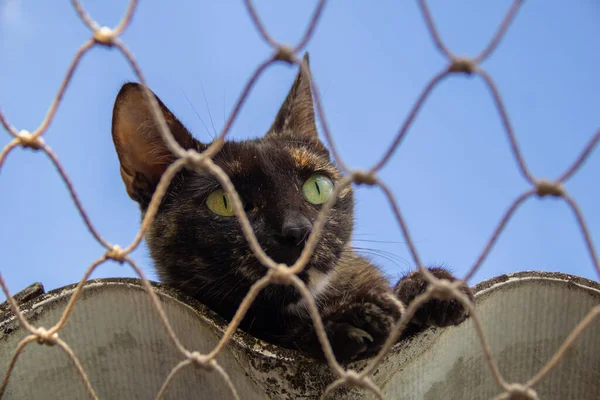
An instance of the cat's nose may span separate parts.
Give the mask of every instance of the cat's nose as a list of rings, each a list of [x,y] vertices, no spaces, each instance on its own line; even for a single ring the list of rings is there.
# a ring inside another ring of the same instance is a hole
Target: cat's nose
[[[294,215],[292,216],[287,216],[284,220],[282,228],[282,236],[288,241],[292,244],[297,245],[302,244],[306,240],[310,233],[312,229],[312,224],[305,216],[301,215]]]

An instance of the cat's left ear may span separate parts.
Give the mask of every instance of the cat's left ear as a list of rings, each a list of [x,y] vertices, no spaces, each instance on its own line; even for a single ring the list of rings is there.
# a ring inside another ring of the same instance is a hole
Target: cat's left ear
[[[303,58],[302,62],[305,67],[305,73],[300,69],[296,78],[273,123],[266,136],[272,136],[283,135],[313,141],[319,141],[317,129],[316,130],[314,107],[310,82],[311,78],[309,63],[309,56],[307,52]]]

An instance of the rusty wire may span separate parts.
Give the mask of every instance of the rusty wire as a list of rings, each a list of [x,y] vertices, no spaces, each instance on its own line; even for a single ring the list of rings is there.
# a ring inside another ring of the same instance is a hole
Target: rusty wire
[[[491,77],[480,65],[496,48],[522,5],[522,0],[515,0],[490,41],[479,55],[468,58],[455,56],[442,40],[425,0],[418,0],[419,7],[436,47],[448,60],[447,66],[430,80],[413,106],[392,142],[380,160],[367,171],[352,170],[341,159],[326,120],[315,78],[310,78],[317,116],[323,128],[323,133],[336,162],[347,175],[336,187],[332,196],[324,205],[299,259],[291,267],[276,263],[261,249],[235,189],[227,174],[211,160],[220,148],[256,80],[273,62],[282,61],[297,65],[306,77],[309,72],[297,56],[309,42],[327,1],[319,0],[300,42],[293,46],[281,44],[271,37],[250,0],[243,2],[261,37],[273,50],[272,55],[258,66],[244,87],[220,134],[205,152],[185,151],[173,138],[155,99],[147,88],[145,92],[162,137],[177,159],[164,173],[154,194],[139,231],[130,244],[124,248],[109,243],[95,229],[58,158],[42,138],[56,114],[64,94],[83,55],[97,45],[119,50],[127,60],[144,87],[148,86],[136,61],[119,37],[127,28],[136,9],[137,1],[131,0],[122,19],[115,28],[102,27],[87,13],[78,0],[71,0],[82,22],[92,31],[92,36],[77,51],[44,119],[32,133],[14,128],[0,109],[0,123],[13,138],[0,153],[0,170],[11,152],[18,147],[29,148],[43,152],[48,156],[66,185],[77,209],[90,233],[107,251],[88,268],[73,293],[59,321],[52,328],[34,327],[25,319],[0,275],[0,286],[21,326],[29,333],[16,348],[1,383],[0,398],[4,393],[14,367],[23,349],[34,342],[61,348],[71,361],[90,398],[97,398],[86,372],[67,343],[60,338],[60,331],[66,323],[86,281],[94,270],[109,259],[128,264],[140,278],[171,340],[185,359],[171,369],[156,398],[162,398],[174,377],[187,366],[194,365],[204,372],[217,372],[228,385],[234,398],[239,398],[233,382],[215,358],[228,343],[257,295],[271,283],[293,285],[305,300],[328,364],[338,378],[325,389],[322,398],[326,397],[341,385],[360,387],[373,392],[380,399],[383,394],[370,377],[400,335],[405,325],[420,306],[430,299],[451,296],[468,308],[491,373],[501,392],[496,398],[508,398],[517,393],[525,398],[538,398],[534,388],[557,364],[583,331],[600,316],[600,306],[593,308],[573,330],[553,356],[534,376],[524,383],[509,383],[503,378],[493,357],[476,309],[457,288],[460,282],[468,281],[479,268],[516,210],[532,195],[561,197],[572,210],[595,268],[600,277],[599,261],[582,214],[574,199],[566,192],[562,184],[574,175],[600,141],[600,129],[596,132],[572,165],[556,180],[536,179],[528,169],[498,90]],[[481,77],[489,90],[499,113],[517,165],[530,188],[512,202],[474,264],[462,280],[454,283],[434,277],[421,262],[400,209],[391,191],[375,174],[389,161],[407,133],[418,112],[434,87],[454,74],[474,74]],[[141,270],[128,255],[138,247],[153,218],[172,178],[183,168],[206,171],[216,177],[229,195],[245,237],[258,260],[268,268],[267,274],[252,286],[216,347],[206,355],[185,348],[176,335],[155,292]],[[430,283],[428,290],[406,306],[398,302],[402,315],[381,350],[362,371],[345,370],[336,360],[326,334],[314,300],[304,283],[296,275],[304,268],[314,250],[329,212],[341,190],[352,183],[379,186],[385,195],[401,229],[414,262]]]

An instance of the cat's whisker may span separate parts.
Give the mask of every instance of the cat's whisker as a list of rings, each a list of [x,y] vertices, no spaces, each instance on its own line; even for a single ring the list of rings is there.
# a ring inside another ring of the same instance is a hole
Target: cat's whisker
[[[301,243],[305,242],[308,236],[310,235],[311,231],[309,230],[307,230],[304,235],[296,245],[300,245]]]
[[[357,247],[353,246],[352,249],[356,252],[370,252],[374,254],[379,254],[387,256],[396,260],[400,262],[404,262],[409,263],[411,262],[407,259],[402,257],[394,253],[380,249],[371,248],[367,248]]]
[[[371,251],[357,251],[356,253],[360,255],[378,257],[382,259],[384,259],[390,262],[396,266],[396,267],[401,268],[403,267],[398,260],[395,259],[387,255]]]
[[[201,90],[204,98],[207,111],[209,115],[209,119],[211,123],[214,132],[215,138],[218,134],[213,121],[212,116],[208,102],[202,82],[200,82]]]
[[[221,302],[228,297],[229,294],[240,287],[242,282],[241,280],[237,280],[234,285],[230,287],[230,288],[221,298]],[[220,283],[223,284],[228,282],[228,280],[225,280]]]
[[[223,126],[225,126],[226,122],[226,88],[224,88],[223,101]]]
[[[360,239],[353,239],[354,242],[362,242],[375,243],[394,244],[406,244],[406,242],[402,241],[388,241],[378,240]]]
[[[399,256],[393,253],[378,249],[352,247],[352,251],[356,252],[358,254],[372,255],[373,256],[382,258],[389,261],[395,265],[400,268],[410,267],[410,261]]]
[[[195,113],[199,119],[206,131],[213,140],[215,138],[208,128],[200,115],[195,108],[192,103],[183,89],[181,89],[182,92],[184,96]]]

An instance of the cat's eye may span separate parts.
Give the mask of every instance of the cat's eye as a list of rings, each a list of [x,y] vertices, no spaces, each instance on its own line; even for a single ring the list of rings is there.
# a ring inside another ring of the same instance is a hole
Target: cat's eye
[[[315,174],[307,179],[302,188],[303,194],[306,200],[313,204],[322,204],[326,202],[332,194],[334,186],[332,181],[327,177],[321,174]]]
[[[216,214],[223,216],[233,216],[235,215],[232,202],[228,194],[222,189],[218,189],[213,192],[206,198],[206,204],[207,208]]]

